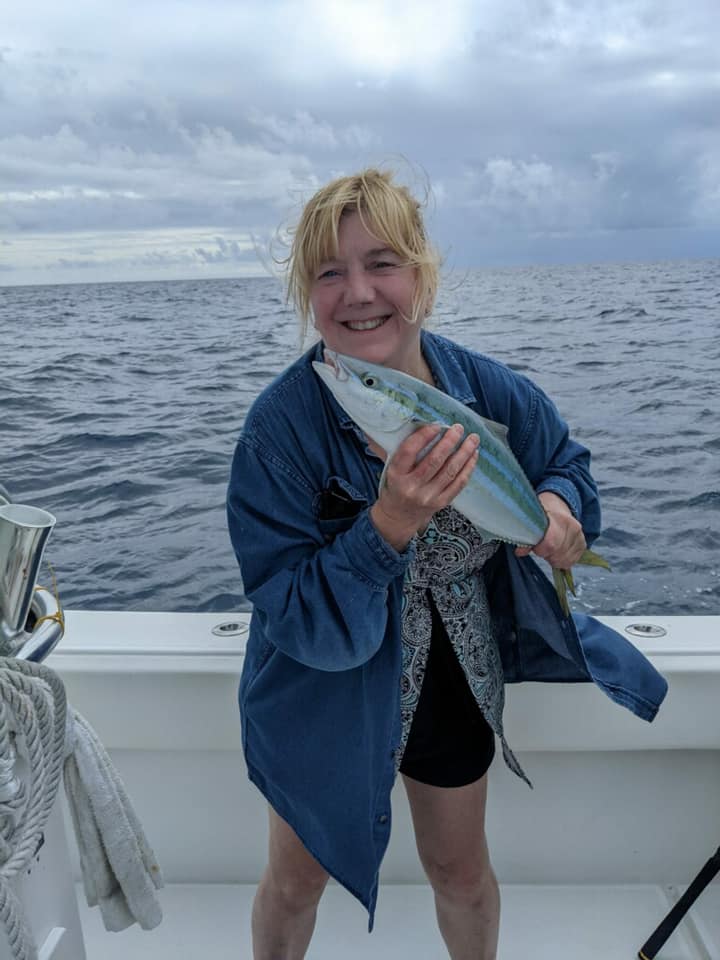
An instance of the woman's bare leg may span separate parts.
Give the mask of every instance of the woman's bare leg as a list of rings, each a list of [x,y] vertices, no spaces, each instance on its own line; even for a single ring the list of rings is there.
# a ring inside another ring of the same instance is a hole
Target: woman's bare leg
[[[487,789],[487,776],[465,787],[444,788],[427,785],[403,776],[410,804],[420,859],[434,891],[438,924],[452,960],[495,960],[497,953],[500,907],[499,888],[490,862],[485,833],[485,813]]]
[[[302,960],[305,956],[315,925],[317,906],[329,878],[327,873],[309,853],[290,826],[269,806],[269,854],[268,865],[257,890],[252,913],[253,960]]]

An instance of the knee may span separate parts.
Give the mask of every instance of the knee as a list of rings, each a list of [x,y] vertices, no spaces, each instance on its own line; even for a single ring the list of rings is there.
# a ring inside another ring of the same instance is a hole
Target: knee
[[[316,908],[328,881],[328,874],[317,865],[309,868],[299,869],[284,869],[280,868],[268,869],[264,879],[265,892],[270,895],[278,906],[286,913],[297,914]]]
[[[445,900],[459,906],[480,907],[496,899],[498,892],[497,881],[491,865],[487,857],[471,859],[465,858],[451,859],[435,858],[424,861],[425,871],[436,895]]]

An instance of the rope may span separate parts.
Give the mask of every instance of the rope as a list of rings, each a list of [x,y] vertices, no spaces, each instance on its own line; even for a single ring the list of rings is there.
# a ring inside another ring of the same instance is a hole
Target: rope
[[[48,593],[52,592],[56,601],[57,609],[56,613],[46,615],[37,619],[33,625],[33,631],[42,623],[48,621],[53,621],[58,623],[62,629],[63,635],[65,630],[65,623],[64,612],[60,601],[58,588],[54,570],[49,561],[46,561],[52,579],[53,587],[52,591],[39,585],[34,588],[36,592],[42,591]]]
[[[11,658],[0,658],[0,923],[4,927],[13,960],[37,960],[37,950],[20,902],[13,889],[12,880],[26,868],[37,851],[60,784],[64,757],[66,726],[66,698],[63,684],[55,673],[44,665]],[[27,763],[27,785],[15,775],[19,753]]]

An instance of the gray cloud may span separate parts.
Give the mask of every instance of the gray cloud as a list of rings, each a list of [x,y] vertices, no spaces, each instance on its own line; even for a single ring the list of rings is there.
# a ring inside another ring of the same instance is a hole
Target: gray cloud
[[[378,0],[350,1],[344,20],[324,1],[235,4],[225,0],[182,4],[151,0],[128,11],[105,0],[80,0],[70,8],[36,0],[6,13],[0,57],[0,228],[4,279],[61,279],[64,270],[123,276],[148,269],[164,275],[251,268],[253,236],[268,236],[325,178],[388,158],[406,157],[428,176],[436,194],[432,222],[441,246],[454,249],[457,263],[516,262],[568,253],[582,259],[641,258],[658,247],[674,256],[716,254],[720,235],[720,146],[716,51],[720,37],[720,7],[715,0],[609,0],[601,5],[577,0],[493,0],[480,6],[461,0],[444,5],[442,18],[430,0],[400,1],[390,14]],[[77,252],[88,232],[101,239],[91,255]],[[128,236],[151,249],[133,260]]]

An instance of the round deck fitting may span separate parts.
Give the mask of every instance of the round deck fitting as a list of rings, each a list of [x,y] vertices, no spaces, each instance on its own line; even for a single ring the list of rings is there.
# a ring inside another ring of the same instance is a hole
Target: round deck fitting
[[[634,623],[625,627],[625,632],[635,637],[648,638],[657,638],[667,635],[666,629],[658,625],[647,623]]]
[[[245,634],[248,630],[247,624],[236,621],[225,621],[214,626],[211,630],[212,634],[219,637],[231,637]]]

